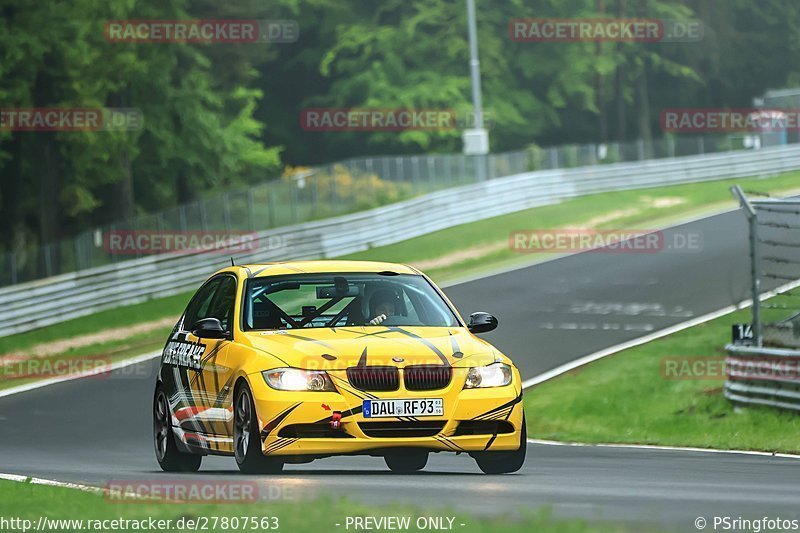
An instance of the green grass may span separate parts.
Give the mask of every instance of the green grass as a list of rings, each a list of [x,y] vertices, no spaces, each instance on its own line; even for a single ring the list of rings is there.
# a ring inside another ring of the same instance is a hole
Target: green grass
[[[728,188],[736,183],[744,188],[772,192],[783,192],[797,186],[800,173],[795,172],[764,179],[741,179],[600,194],[573,199],[559,204],[535,208],[451,228],[398,243],[345,256],[344,259],[373,260],[407,263],[417,263],[450,257],[451,262],[425,269],[437,282],[442,283],[484,273],[493,270],[544,259],[541,254],[520,254],[509,250],[505,244],[511,231],[526,229],[542,229],[583,224],[595,218],[622,210],[637,210],[603,224],[597,224],[597,228],[629,228],[647,230],[702,213],[734,206]],[[41,343],[70,338],[111,328],[120,327],[179,315],[191,296],[189,292],[106,311],[28,332],[0,338],[0,354],[30,348]],[[76,354],[107,354],[131,349],[132,344],[139,353],[159,348],[169,330],[165,328],[131,338],[120,337],[105,343],[76,350]],[[664,208],[653,207],[653,200],[680,198],[684,203]],[[460,257],[452,255],[474,248],[476,252]]]
[[[750,310],[744,310],[597,361],[527,391],[525,401],[529,434],[532,438],[591,443],[625,443],[798,453],[800,449],[800,418],[797,414],[764,407],[755,407],[737,410],[723,395],[724,377],[702,380],[666,379],[666,359],[705,357],[725,358],[724,347],[730,340],[732,324],[750,322]]]
[[[349,516],[388,516],[411,517],[412,525],[419,516],[454,517],[453,530],[467,533],[558,532],[572,533],[642,531],[641,526],[636,528],[607,524],[591,524],[578,520],[561,520],[553,518],[547,510],[537,512],[521,509],[518,517],[494,518],[478,518],[446,509],[425,509],[405,507],[397,505],[375,507],[340,499],[325,499],[306,501],[263,502],[244,504],[145,503],[138,501],[132,504],[110,501],[102,495],[73,489],[7,481],[0,481],[0,500],[3,506],[2,518],[18,518],[31,521],[29,528],[35,527],[41,515],[51,519],[84,520],[84,531],[89,520],[107,520],[112,519],[139,520],[151,518],[155,520],[172,520],[171,526],[164,531],[183,531],[176,527],[178,519],[199,521],[207,518],[207,529],[198,528],[203,531],[255,531],[241,526],[244,517],[278,517],[278,531],[297,533],[310,532],[347,531],[345,519]],[[44,528],[55,533],[79,530],[75,524]],[[221,517],[239,517],[239,526],[223,528]],[[413,526],[406,531],[420,531]],[[109,531],[122,528],[104,528]]]
[[[28,349],[35,345],[97,332],[106,329],[118,328],[150,321],[174,315],[176,321],[191,297],[191,293],[183,293],[165,298],[154,299],[141,303],[109,310],[30,331],[0,338],[0,354],[12,351]],[[159,337],[163,344],[170,329],[166,327],[166,331],[159,332]]]
[[[442,230],[398,243],[348,255],[344,259],[369,260],[381,260],[404,263],[428,261],[471,248],[507,243],[510,232],[517,230],[555,228],[581,224],[601,216],[623,210],[635,209],[636,213],[616,218],[610,222],[594,225],[599,229],[628,229],[649,230],[700,214],[735,206],[729,188],[737,183],[745,190],[753,189],[763,192],[776,192],[787,191],[798,187],[800,173],[794,172],[767,179],[739,179],[598,194],[574,199],[558,204],[535,208]],[[426,269],[426,273],[439,283],[478,274],[494,268],[530,262],[541,258],[541,254],[521,254],[503,246],[493,252],[458,261],[443,267]],[[655,199],[682,199],[684,203],[666,208],[658,208],[651,205]]]

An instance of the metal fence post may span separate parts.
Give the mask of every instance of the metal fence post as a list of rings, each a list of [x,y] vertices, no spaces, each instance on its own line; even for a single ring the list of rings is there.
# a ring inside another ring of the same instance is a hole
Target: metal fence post
[[[548,148],[550,165],[550,169],[555,169],[559,168],[559,160],[557,150],[558,149],[550,147],[552,148]]]
[[[199,200],[197,204],[199,208],[201,221],[201,227],[203,232],[208,232],[208,225],[206,207],[204,200]]]
[[[297,200],[296,181],[293,176],[290,180],[290,201],[291,221],[296,224],[297,221]]]
[[[267,188],[267,207],[269,224],[269,228],[273,228],[276,227],[276,222],[274,202],[273,194],[271,190]]]
[[[179,215],[179,219],[180,231],[184,233],[187,231],[186,205],[181,205],[178,210]]]
[[[750,239],[751,273],[752,313],[752,326],[755,344],[758,348],[762,346],[761,318],[759,264],[758,218],[757,213],[740,187],[737,185],[731,188],[732,193],[738,198],[748,218]]]
[[[223,196],[223,218],[225,230],[229,235],[232,231],[231,223],[230,202],[230,193],[226,192]]]
[[[761,313],[760,292],[760,280],[759,276],[760,268],[760,261],[758,231],[758,214],[754,212],[750,219],[751,262],[752,291],[753,295],[753,327],[756,346],[761,347],[762,345]]]
[[[252,187],[247,190],[247,200],[248,222],[248,228],[251,232],[255,231],[256,224],[255,223],[255,215],[254,210],[255,206],[254,197],[254,192]]]

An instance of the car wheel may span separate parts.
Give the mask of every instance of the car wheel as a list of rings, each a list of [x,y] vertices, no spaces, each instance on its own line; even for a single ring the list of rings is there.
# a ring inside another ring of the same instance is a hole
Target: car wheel
[[[405,451],[394,453],[389,453],[384,456],[385,462],[392,472],[399,473],[411,473],[423,470],[427,463],[429,454],[427,451],[411,450],[403,450]]]
[[[235,458],[240,471],[247,474],[256,474],[279,473],[283,468],[283,462],[264,456],[261,447],[261,441],[253,399],[248,386],[244,384],[238,388],[234,398],[234,444]]]
[[[527,445],[527,434],[525,417],[523,415],[522,425],[522,429],[520,433],[520,445],[518,449],[513,451],[497,451],[477,452],[473,454],[479,468],[486,474],[506,474],[516,472],[521,469],[525,461]]]
[[[195,472],[201,467],[202,455],[181,452],[177,447],[172,429],[172,420],[167,397],[162,388],[158,387],[154,398],[153,417],[153,425],[154,441],[156,456],[160,466],[165,472]]]

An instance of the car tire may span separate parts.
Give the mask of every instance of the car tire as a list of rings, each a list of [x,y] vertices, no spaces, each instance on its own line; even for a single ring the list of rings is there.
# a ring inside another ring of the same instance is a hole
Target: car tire
[[[399,473],[412,473],[424,469],[427,463],[429,454],[427,451],[411,450],[405,450],[402,452],[385,454],[384,458],[387,465],[392,472]]]
[[[525,461],[527,445],[527,434],[525,417],[523,415],[522,425],[522,429],[520,433],[520,445],[517,450],[509,451],[495,451],[477,452],[472,454],[476,461],[479,468],[486,474],[507,474],[516,472],[521,469]]]
[[[179,450],[172,429],[172,419],[166,394],[160,386],[156,390],[153,407],[153,428],[156,457],[162,470],[168,472],[195,472],[199,470],[203,457],[199,454],[185,453]]]
[[[237,464],[241,472],[247,474],[265,474],[278,473],[282,471],[284,463],[273,458],[267,457],[262,453],[260,432],[253,399],[249,388],[245,383],[238,387],[234,396],[234,453]]]

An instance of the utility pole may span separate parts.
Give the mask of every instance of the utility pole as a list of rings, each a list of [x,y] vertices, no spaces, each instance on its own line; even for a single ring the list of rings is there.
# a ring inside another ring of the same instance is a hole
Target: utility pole
[[[463,135],[463,149],[465,155],[474,156],[474,162],[477,181],[485,181],[488,175],[487,158],[489,151],[489,144],[488,133],[484,126],[480,73],[480,63],[478,53],[478,43],[476,17],[474,0],[466,0],[467,6],[470,58],[470,68],[474,121],[474,128],[464,130]]]

